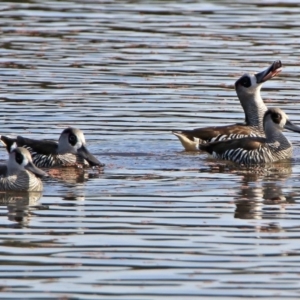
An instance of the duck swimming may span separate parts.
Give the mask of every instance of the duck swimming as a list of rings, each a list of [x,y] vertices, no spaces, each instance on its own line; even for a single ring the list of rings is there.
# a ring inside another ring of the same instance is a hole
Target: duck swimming
[[[286,129],[300,133],[300,127],[293,124],[282,110],[278,108],[271,108],[266,111],[263,121],[265,137],[247,137],[239,139],[220,141],[199,145],[199,149],[209,153],[215,158],[233,161],[234,162],[245,165],[269,163],[292,158],[293,149],[291,144],[287,138],[282,133],[283,129]]]
[[[17,138],[11,138],[2,135],[0,139],[5,146],[9,153],[14,147],[23,147],[29,150],[32,156],[33,161],[37,167],[45,168],[63,166],[88,166],[92,167],[94,166],[103,167],[104,165],[88,151],[83,132],[79,129],[70,127],[63,130],[58,141],[58,142],[47,140],[39,140],[27,138],[18,135]]]
[[[199,128],[192,130],[173,131],[173,134],[177,136],[182,144],[186,151],[197,151],[199,144],[215,141],[240,138],[248,136],[264,136],[263,125],[263,119],[264,113],[268,110],[261,97],[260,91],[263,83],[272,78],[281,72],[282,64],[280,60],[272,62],[272,65],[265,70],[254,75],[245,74],[235,82],[235,89],[245,114],[245,119],[244,123],[239,123],[230,125]]]
[[[6,165],[0,165],[0,191],[25,191],[31,192],[34,191],[39,192],[43,190],[43,186],[42,182],[39,177],[46,176],[48,174],[38,168],[33,164],[31,156],[28,150],[22,147],[18,147],[9,152],[9,158]]]

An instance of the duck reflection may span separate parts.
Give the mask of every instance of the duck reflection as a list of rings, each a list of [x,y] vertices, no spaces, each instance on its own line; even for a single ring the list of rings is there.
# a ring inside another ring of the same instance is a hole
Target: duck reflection
[[[277,163],[267,167],[255,168],[255,170],[242,170],[242,178],[240,188],[235,198],[236,209],[234,216],[235,218],[246,219],[273,219],[278,213],[282,213],[285,209],[286,204],[295,202],[294,198],[292,193],[283,192],[282,188],[285,184],[286,179],[290,177],[292,173],[292,167],[290,163]]]
[[[0,192],[0,206],[7,206],[8,212],[7,214],[10,221],[16,222],[22,227],[26,226],[29,224],[31,217],[31,211],[38,209],[45,209],[45,207],[38,204],[39,200],[42,196],[42,192]]]
[[[48,173],[52,178],[65,183],[72,184],[77,184],[86,182],[89,178],[99,177],[98,176],[103,173],[103,170],[99,169],[95,169],[92,173],[91,170],[88,170],[84,168],[69,167],[65,167],[63,168],[52,168],[48,170]]]
[[[68,191],[62,198],[62,200],[69,201],[83,201],[85,200],[85,196],[83,192],[82,191],[80,192]]]
[[[236,205],[234,216],[235,218],[246,219],[273,219],[278,217],[282,217],[282,213],[285,209],[286,205],[295,202],[295,193],[283,191],[283,187],[286,188],[286,182],[292,173],[292,165],[290,161],[282,162],[260,166],[252,167],[244,167],[229,163],[218,163],[214,162],[206,166],[205,172],[207,172],[207,166],[209,167],[211,173],[221,173],[238,175],[242,178],[239,184],[238,182],[238,189],[234,197],[234,201]]]

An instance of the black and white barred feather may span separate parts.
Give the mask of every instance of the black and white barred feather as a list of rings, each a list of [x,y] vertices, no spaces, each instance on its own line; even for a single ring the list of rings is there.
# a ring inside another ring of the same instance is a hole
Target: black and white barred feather
[[[251,133],[247,135],[243,134],[235,134],[223,135],[219,135],[209,140],[205,141],[202,142],[206,143],[214,142],[218,141],[222,141],[234,139],[239,139],[247,137],[260,137],[264,135],[258,131],[252,131]]]
[[[0,190],[11,191],[28,191],[32,192],[37,191],[41,191],[43,190],[43,186],[42,181],[33,174],[31,172],[24,170],[26,171],[22,171],[17,174],[12,175],[5,177],[1,177],[0,180]]]
[[[36,152],[30,147],[26,145],[22,146],[27,149],[31,154],[34,163],[37,167],[42,168],[50,168],[56,166],[73,166],[79,164],[87,165],[88,167],[88,162],[79,156],[75,154],[70,153],[62,154],[49,154],[47,155]]]
[[[292,151],[292,147],[285,149],[280,149],[271,147],[268,145],[262,145],[258,148],[253,150],[247,150],[243,148],[229,149],[221,153],[212,152],[213,157],[215,158],[233,161],[239,164],[249,165],[254,164],[261,164],[273,162],[278,160],[285,159],[291,156]]]

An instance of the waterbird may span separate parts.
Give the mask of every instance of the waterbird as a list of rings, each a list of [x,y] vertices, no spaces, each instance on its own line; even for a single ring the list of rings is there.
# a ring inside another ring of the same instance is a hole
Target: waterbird
[[[43,168],[57,167],[62,166],[86,166],[95,167],[93,166],[103,167],[104,165],[88,151],[83,132],[79,129],[70,127],[63,130],[60,136],[58,142],[50,140],[39,140],[27,138],[18,135],[16,138],[11,138],[2,135],[0,138],[7,150],[9,152],[16,147],[23,147],[28,149],[36,166]]]
[[[29,151],[26,148],[18,147],[13,149],[9,154],[9,158],[6,165],[0,165],[0,191],[33,192],[39,192],[43,190],[43,186],[42,182],[39,177],[48,176],[45,172],[36,167],[32,161],[32,158]]]
[[[282,134],[283,128],[300,133],[300,127],[293,124],[282,110],[278,108],[271,108],[266,111],[263,121],[265,137],[247,137],[239,139],[235,139],[222,141],[218,141],[199,145],[199,149],[207,152],[213,155],[214,158],[229,160],[244,165],[256,165],[274,162],[291,158],[293,153],[292,146],[288,139]]]
[[[282,64],[280,60],[275,60],[268,68],[261,72],[253,75],[247,73],[240,77],[235,83],[235,89],[245,114],[245,119],[244,123],[240,123],[223,126],[216,126],[200,128],[191,130],[171,131],[176,136],[177,136],[186,151],[198,151],[199,144],[215,141],[240,138],[248,136],[264,136],[263,125],[263,119],[264,113],[268,110],[261,97],[260,91],[263,83],[272,78],[281,72]]]

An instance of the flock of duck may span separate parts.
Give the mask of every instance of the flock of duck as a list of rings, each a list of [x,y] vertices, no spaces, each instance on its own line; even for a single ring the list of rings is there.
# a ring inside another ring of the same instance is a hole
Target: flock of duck
[[[201,150],[212,154],[215,158],[227,160],[246,165],[253,165],[268,163],[292,158],[292,145],[282,133],[283,128],[300,133],[300,128],[292,123],[280,108],[267,108],[261,97],[260,92],[263,83],[280,73],[282,66],[281,61],[277,60],[265,70],[254,75],[245,74],[235,82],[235,89],[245,114],[245,122],[224,126],[199,128],[191,130],[172,131],[179,139],[186,151],[197,151]],[[47,176],[47,173],[39,168],[66,167],[74,166],[93,167],[103,167],[104,165],[88,151],[83,132],[75,128],[67,128],[61,134],[58,142],[47,140],[37,140],[21,137],[12,138],[5,136],[0,136],[1,141],[5,146],[9,155],[9,159],[5,165],[0,166],[0,191],[42,191],[43,187],[41,177]]]

